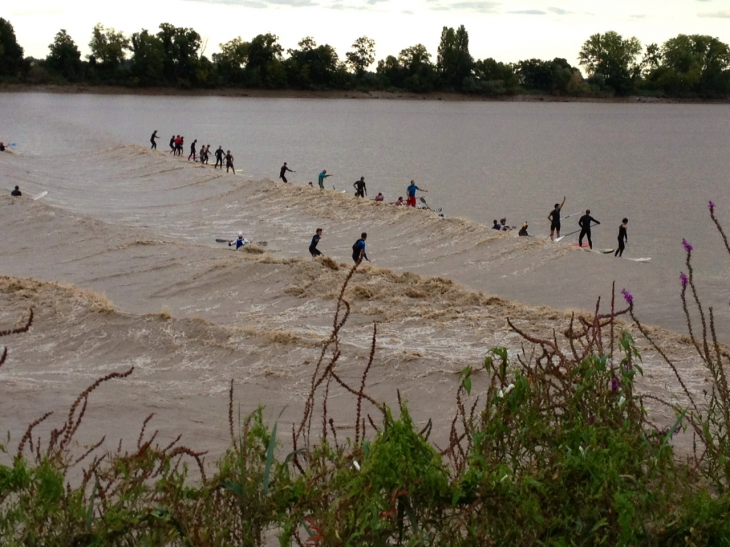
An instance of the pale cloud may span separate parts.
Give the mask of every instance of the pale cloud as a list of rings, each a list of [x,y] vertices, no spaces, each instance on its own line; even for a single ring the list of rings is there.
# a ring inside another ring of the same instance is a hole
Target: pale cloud
[[[508,11],[507,13],[513,14],[532,15],[545,15],[548,13],[546,12],[541,10],[533,9],[528,9],[524,10]]]
[[[698,17],[707,18],[730,18],[730,8],[725,10],[721,10],[716,12],[712,12],[698,13]]]
[[[458,2],[452,3],[443,9],[466,10],[487,13],[496,13],[497,8],[502,4],[497,2],[485,1],[462,1]]]
[[[221,4],[231,6],[238,6],[248,8],[263,9],[273,7],[305,7],[318,6],[318,3],[312,0],[187,0],[209,4]]]

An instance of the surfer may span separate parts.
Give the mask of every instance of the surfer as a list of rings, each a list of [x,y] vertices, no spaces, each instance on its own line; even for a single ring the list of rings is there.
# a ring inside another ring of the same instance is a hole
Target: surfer
[[[615,253],[615,256],[621,257],[627,243],[628,243],[627,228],[628,219],[624,218],[619,228],[618,241],[618,248]]]
[[[582,216],[579,221],[579,225],[581,228],[579,239],[579,247],[582,247],[582,244],[584,236],[587,237],[590,249],[592,249],[591,230],[591,222],[598,226],[600,222],[593,218],[590,214],[590,210],[587,208],[585,215]]]
[[[378,193],[378,194],[374,199],[374,201],[378,202],[382,202],[384,201],[384,197],[382,193]]]
[[[561,222],[560,221],[561,210],[565,203],[566,197],[564,196],[562,203],[558,204],[556,203],[553,211],[549,214],[548,218],[551,222],[550,240],[554,240],[554,233],[557,233],[557,237],[560,237]]]
[[[313,183],[311,180],[308,184],[308,187],[314,188]]]
[[[331,176],[332,175],[328,175],[326,170],[325,168],[318,176],[318,182],[320,189],[324,189],[324,179]]]
[[[366,245],[367,233],[363,232],[360,239],[353,245],[353,251],[352,258],[357,265],[363,258],[369,262],[366,252]]]
[[[173,135],[170,140],[169,144],[170,148],[171,148],[170,153],[174,153],[175,151],[175,135]]]
[[[192,143],[190,149],[190,153],[188,157],[188,162],[192,156],[194,162],[195,160],[196,162],[196,147],[197,139],[195,139]]]
[[[493,224],[492,229],[495,230],[500,231],[502,230],[502,226],[500,225],[496,219],[494,221],[493,219]]]
[[[506,218],[502,218],[500,221],[500,223],[502,226],[502,231],[511,231],[512,229],[511,227],[507,225],[507,220]]]
[[[11,196],[18,197],[22,196],[22,192],[19,190],[19,186],[17,184],[14,189],[14,190],[11,191]]]
[[[160,139],[159,138],[157,134],[157,130],[154,130],[154,131],[150,138],[151,145],[151,149],[155,149],[157,148],[156,139]]]
[[[201,163],[206,164],[208,164],[208,162],[210,151],[210,146],[209,144],[201,148],[201,153],[200,157],[201,159]]]
[[[352,184],[356,191],[355,193],[355,197],[359,197],[364,198],[367,194],[366,185],[363,177],[358,181]]]
[[[403,197],[399,197],[397,201],[395,203],[396,206],[401,206],[406,205],[406,203],[403,199]]]
[[[322,229],[318,228],[315,234],[312,238],[309,248],[309,252],[311,253],[312,257],[322,256],[322,253],[316,248],[321,238],[322,233]]]
[[[229,246],[231,246],[235,244],[235,250],[237,250],[242,247],[246,244],[246,241],[244,240],[242,232],[238,232],[238,237],[236,240],[227,242]]]
[[[223,167],[223,160],[224,152],[221,145],[219,145],[219,147],[215,152],[216,162],[214,168],[217,168],[220,164],[221,170]]]
[[[287,162],[284,162],[283,166],[281,167],[280,172],[279,178],[285,183],[289,182],[288,181],[285,175],[287,171],[290,172],[294,173],[296,172],[292,170],[287,167]]]
[[[527,231],[528,226],[528,222],[524,222],[522,227],[518,233],[518,236],[525,237],[529,237],[529,235]]]
[[[226,172],[228,172],[229,168],[233,171],[234,175],[235,174],[235,170],[233,160],[234,162],[234,158],[231,153],[229,149],[225,155],[226,163]]]
[[[424,192],[428,191],[417,186],[413,180],[412,180],[410,184],[407,188],[407,205],[416,208],[416,192],[419,190]]]

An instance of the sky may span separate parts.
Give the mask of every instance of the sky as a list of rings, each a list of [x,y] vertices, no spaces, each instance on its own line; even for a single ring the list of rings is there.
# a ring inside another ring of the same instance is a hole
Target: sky
[[[13,24],[19,42],[27,55],[44,58],[58,29],[66,29],[79,46],[83,54],[87,54],[92,27],[98,22],[129,34],[143,28],[153,31],[163,22],[195,29],[205,40],[207,57],[219,50],[218,45],[239,36],[248,41],[257,34],[269,32],[278,35],[285,49],[294,48],[303,37],[312,36],[318,44],[332,44],[342,60],[356,38],[366,36],[376,41],[376,59],[398,54],[402,49],[420,43],[424,44],[435,59],[442,27],[464,25],[469,33],[471,55],[476,58],[493,58],[499,61],[512,62],[530,58],[550,59],[560,56],[575,65],[581,45],[592,34],[614,30],[626,37],[635,36],[645,45],[654,42],[661,43],[678,34],[708,34],[730,43],[730,0],[540,0],[120,0],[24,0],[4,3],[0,15]]]

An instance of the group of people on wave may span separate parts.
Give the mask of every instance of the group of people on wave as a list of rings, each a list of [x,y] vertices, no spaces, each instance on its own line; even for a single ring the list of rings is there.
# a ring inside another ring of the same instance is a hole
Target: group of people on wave
[[[593,247],[591,228],[601,224],[599,221],[592,217],[590,209],[587,209],[578,222],[580,229],[570,234],[580,232],[578,246],[582,248],[584,238],[586,238],[589,247],[592,251]],[[550,222],[550,240],[558,240],[562,239],[560,235],[561,223],[561,212],[566,201],[566,197],[564,195],[563,202],[554,204],[554,208],[547,217]],[[628,218],[623,218],[618,233],[618,246],[613,256],[622,257],[625,247],[628,242],[628,235],[627,230]]]
[[[235,175],[234,158],[230,150],[224,151],[220,144],[218,148],[214,153],[216,160],[214,167],[223,169],[223,163],[225,159],[226,172],[232,171]],[[202,145],[199,152],[197,148],[197,139],[191,143],[188,159],[203,164],[209,163],[211,145]],[[170,140],[170,154],[181,156],[183,155],[184,137],[180,135],[173,135]],[[150,137],[151,149],[157,149],[157,145],[156,141],[159,137],[156,129]]]

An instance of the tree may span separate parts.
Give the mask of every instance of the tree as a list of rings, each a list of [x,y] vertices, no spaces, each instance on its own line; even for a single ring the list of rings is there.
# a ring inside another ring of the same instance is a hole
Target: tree
[[[424,45],[418,44],[400,51],[398,58],[398,62],[404,71],[405,75],[403,86],[410,91],[419,92],[427,92],[432,90],[437,78],[436,70],[431,61],[431,56]]]
[[[18,77],[24,69],[24,52],[22,47],[18,44],[12,24],[4,18],[0,18],[0,76],[11,76]]]
[[[669,80],[668,76],[684,83],[689,90],[701,94],[708,95],[723,94],[728,92],[728,75],[727,71],[730,66],[730,50],[728,45],[715,38],[705,35],[685,35],[681,34],[664,43],[661,49],[663,66],[670,74],[663,77]]]
[[[473,59],[469,52],[469,39],[468,34],[463,24],[455,32],[453,28],[443,27],[438,52],[437,64],[443,83],[449,87],[456,90],[461,90],[466,79],[472,75]]]
[[[136,82],[143,86],[160,85],[165,83],[164,74],[165,51],[162,41],[158,36],[154,35],[143,29],[141,32],[134,33],[131,38],[131,48],[133,53],[131,71]]]
[[[49,54],[46,59],[45,63],[46,67],[56,72],[68,81],[76,81],[80,79],[82,75],[82,69],[81,54],[73,39],[68,35],[66,29],[61,29],[56,35],[53,43],[49,45]]]
[[[545,61],[537,59],[532,59],[524,61],[520,61],[517,65],[517,70],[520,76],[521,82],[526,88],[537,90],[547,93],[559,93],[567,91],[575,70],[565,59],[560,58],[556,58],[551,61]]]
[[[298,43],[299,49],[292,49],[288,50],[289,57],[285,63],[287,72],[287,78],[291,85],[300,88],[310,88],[329,87],[334,85],[337,75],[339,63],[339,58],[334,48],[328,45],[318,46],[313,37],[305,37]]]
[[[212,57],[224,84],[244,84],[244,68],[248,60],[249,46],[248,42],[243,41],[241,37],[237,37],[230,41],[220,45],[221,53],[214,53]]]
[[[199,72],[199,51],[202,43],[201,36],[192,28],[177,27],[168,23],[162,23],[159,27],[158,37],[162,44],[164,52],[163,70],[166,79],[170,84],[188,86],[202,81]]]
[[[363,36],[355,40],[352,46],[352,51],[346,53],[346,57],[348,65],[356,75],[361,76],[364,74],[366,68],[372,64],[375,60],[375,41],[369,38]]]
[[[282,87],[286,80],[282,59],[283,48],[278,41],[278,36],[269,33],[257,35],[248,46],[246,69],[246,80],[248,84],[257,87],[273,88]]]
[[[94,28],[92,34],[92,38],[89,44],[91,51],[90,59],[92,56],[97,62],[101,62],[106,69],[110,70],[114,70],[124,61],[126,54],[125,50],[130,48],[129,39],[125,37],[123,33],[112,28],[106,28],[99,22]]]
[[[634,88],[634,80],[640,76],[640,67],[636,60],[642,50],[640,41],[634,37],[626,39],[614,31],[610,31],[604,34],[594,34],[585,42],[580,51],[579,56],[580,64],[586,67],[589,76],[603,75],[606,85],[612,88],[616,94],[623,95],[630,93]]]

